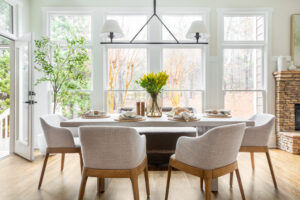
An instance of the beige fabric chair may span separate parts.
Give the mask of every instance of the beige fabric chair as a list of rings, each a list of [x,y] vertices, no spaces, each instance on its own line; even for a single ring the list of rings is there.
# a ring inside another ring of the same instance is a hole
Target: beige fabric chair
[[[43,129],[46,142],[47,145],[46,154],[40,178],[38,189],[40,189],[43,179],[48,159],[50,153],[60,153],[62,154],[61,165],[61,171],[63,171],[64,165],[65,153],[78,153],[80,157],[81,171],[82,169],[83,163],[81,154],[81,150],[79,140],[79,138],[74,140],[72,133],[69,129],[63,128],[60,127],[60,122],[65,120],[66,119],[59,115],[47,115],[40,117],[41,124]]]
[[[255,169],[254,156],[254,152],[266,153],[267,158],[272,177],[275,188],[277,188],[277,184],[272,164],[269,152],[268,145],[269,139],[272,132],[273,126],[274,126],[275,116],[270,114],[257,114],[252,117],[249,119],[255,121],[255,127],[247,127],[245,131],[245,135],[241,145],[240,152],[250,152],[251,158],[252,168]],[[230,184],[232,185],[232,176],[231,174]]]
[[[237,163],[237,157],[244,134],[245,124],[236,124],[234,125],[230,125],[213,128],[201,136],[196,138],[186,137],[180,137],[177,143],[175,154],[170,159],[168,171],[168,175],[166,193],[165,199],[168,200],[168,196],[172,167],[200,177],[201,179],[201,189],[203,186],[203,178],[205,181],[206,200],[211,198],[211,189],[212,179],[216,178],[235,171],[238,179],[241,194],[243,199],[245,199]]]
[[[83,159],[84,165],[79,195],[78,199],[83,199],[86,184],[88,177],[98,177],[98,192],[100,192],[101,182],[102,178],[130,178],[132,183],[133,192],[135,200],[139,200],[138,183],[138,175],[144,171],[147,193],[148,198],[150,194],[148,175],[148,169],[146,151],[146,140],[145,136],[140,136],[134,128],[116,127],[80,127],[80,139],[82,146]]]

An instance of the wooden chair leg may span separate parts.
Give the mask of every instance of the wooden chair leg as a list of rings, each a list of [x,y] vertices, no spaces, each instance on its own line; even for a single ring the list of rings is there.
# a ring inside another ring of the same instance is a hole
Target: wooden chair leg
[[[205,179],[205,188],[206,200],[210,200],[211,198],[212,181],[212,175],[211,173],[207,174],[209,173],[205,174],[204,181]]]
[[[145,181],[147,196],[148,199],[150,196],[150,189],[149,182],[148,169],[148,165],[146,164],[144,171]]]
[[[235,170],[237,179],[239,186],[240,192],[243,200],[245,200],[245,197],[243,188],[241,178],[239,172],[239,170],[237,169]]]
[[[97,181],[97,191],[99,195],[101,192],[102,182],[102,178],[99,178],[98,176]]]
[[[231,172],[230,175],[230,188],[232,188],[233,184],[233,172]]]
[[[167,184],[166,187],[165,200],[169,199],[168,198],[170,183],[172,168],[173,167],[169,165],[168,170]]]
[[[83,169],[83,161],[82,154],[83,153],[79,152],[80,161],[81,173]]]
[[[65,153],[62,153],[61,158],[61,171],[63,171],[64,167]]]
[[[85,190],[86,184],[88,177],[87,178],[85,170],[83,170],[81,182],[80,187],[79,193],[78,200],[83,200]]]
[[[49,153],[46,153],[46,154],[43,165],[41,173],[39,183],[38,188],[39,190],[42,184],[43,179],[46,167],[49,155]]]
[[[203,185],[204,179],[202,178],[200,178],[200,188],[202,192],[203,190]]]
[[[130,179],[131,179],[132,186],[134,198],[134,200],[139,200],[139,193],[138,180],[138,176],[136,175],[132,175]]]
[[[274,186],[277,190],[277,187],[278,189],[277,184],[273,168],[269,152],[266,152],[266,154],[269,166],[271,173],[272,178],[273,180]]]
[[[254,153],[254,152],[250,152],[251,160],[252,169],[254,170],[255,168]]]

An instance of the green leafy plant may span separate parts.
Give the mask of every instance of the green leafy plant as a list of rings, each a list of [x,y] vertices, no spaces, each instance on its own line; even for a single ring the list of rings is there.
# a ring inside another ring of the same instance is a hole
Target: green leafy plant
[[[1,51],[0,60],[0,114],[2,113],[10,107],[10,66],[10,62],[9,53],[7,50],[3,50]]]
[[[164,72],[154,73],[150,73],[146,74],[138,80],[136,80],[136,83],[140,85],[143,88],[150,94],[159,94],[162,90],[163,86],[165,86],[169,77],[169,76],[166,72],[162,71]]]
[[[88,76],[89,72],[85,64],[89,60],[87,51],[84,47],[86,41],[82,38],[77,38],[70,40],[66,38],[66,46],[62,46],[61,44],[51,41],[48,37],[44,37],[40,40],[36,40],[35,43],[36,48],[34,54],[35,52],[35,69],[42,73],[42,77],[37,80],[36,85],[42,82],[48,82],[51,84],[53,95],[53,113],[55,113],[57,109],[58,104],[66,105],[68,101],[72,101],[73,96],[75,100],[75,95],[78,95],[76,91],[72,96],[69,91],[74,91],[78,90],[87,89],[88,85]],[[67,96],[71,98],[66,99],[66,94],[68,94]]]

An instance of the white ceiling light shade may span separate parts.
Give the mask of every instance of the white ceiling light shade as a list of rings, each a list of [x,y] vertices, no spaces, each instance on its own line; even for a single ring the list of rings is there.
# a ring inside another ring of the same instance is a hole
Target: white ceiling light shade
[[[111,38],[110,39],[112,43],[113,38],[120,38],[124,36],[123,32],[121,28],[116,20],[106,20],[102,28],[101,32],[101,36],[107,37]]]
[[[203,39],[208,39],[209,37],[209,35],[206,27],[203,21],[194,21],[191,25],[186,35],[186,38],[191,39],[196,39],[198,44],[200,38]]]

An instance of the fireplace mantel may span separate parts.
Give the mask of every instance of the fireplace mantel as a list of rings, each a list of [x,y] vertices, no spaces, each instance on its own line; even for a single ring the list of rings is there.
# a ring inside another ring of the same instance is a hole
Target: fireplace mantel
[[[299,140],[298,134],[300,136],[299,132],[295,132],[295,105],[300,103],[300,71],[282,71],[273,73],[276,83],[276,97],[275,101],[276,123],[276,141],[278,147],[285,150],[290,149],[289,152],[300,154],[300,146],[297,141],[297,148],[295,148],[295,141],[291,140],[291,135],[293,136],[292,138]],[[286,134],[290,132],[292,134]],[[287,147],[288,144],[291,147]]]
[[[286,81],[291,80],[296,81],[300,81],[300,71],[282,71],[278,72],[274,72],[273,74],[275,78],[276,81],[281,81],[279,80]]]

